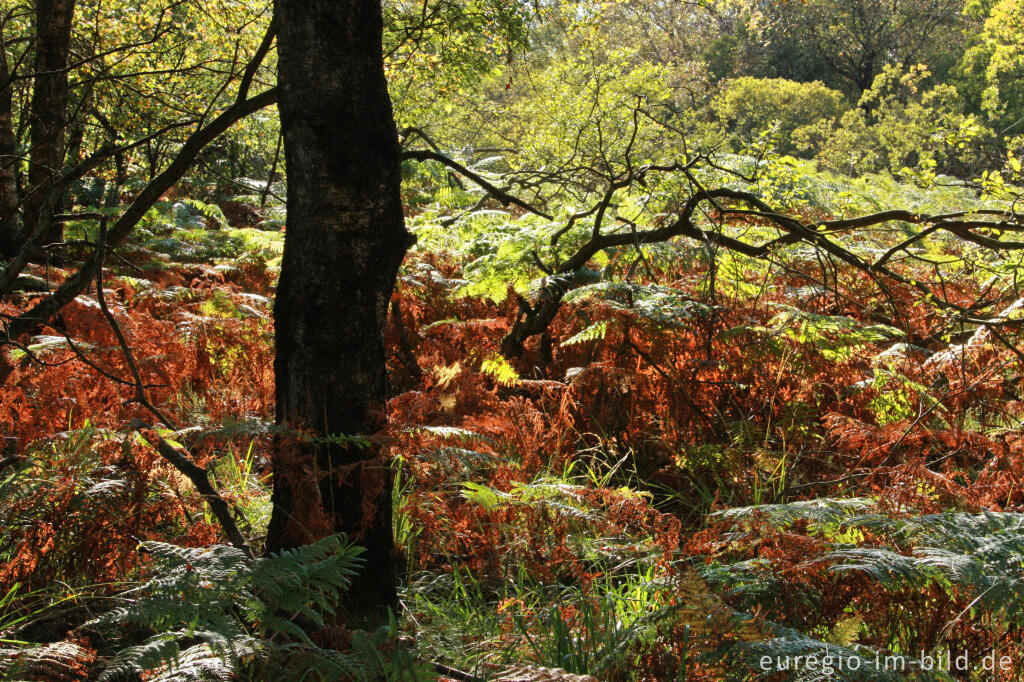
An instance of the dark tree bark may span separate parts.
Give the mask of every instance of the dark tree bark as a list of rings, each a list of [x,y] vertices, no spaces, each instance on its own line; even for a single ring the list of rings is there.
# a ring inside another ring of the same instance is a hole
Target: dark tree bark
[[[61,212],[60,200],[53,202],[48,209],[44,209],[48,185],[59,177],[63,166],[68,90],[67,70],[72,19],[74,11],[74,0],[36,0],[36,44],[35,74],[30,117],[30,157],[28,192],[24,202],[23,219],[23,232],[34,230],[42,217],[42,211]],[[62,241],[62,224],[52,223],[41,240],[43,245]]]
[[[68,123],[67,132],[66,154],[64,163],[65,167],[73,167],[82,161],[83,144],[86,130],[86,119],[84,112],[90,109],[95,85],[95,81],[89,81],[82,87],[77,101],[70,107],[73,112],[71,119]],[[62,194],[62,200],[61,211],[68,213],[73,212],[75,208],[71,188],[67,187]]]
[[[380,0],[275,0],[275,19],[278,23],[280,113],[288,180],[286,243],[275,305],[277,422],[309,436],[279,436],[273,458],[273,513],[268,532],[268,552],[303,544],[341,530],[366,548],[366,566],[347,593],[347,608],[367,612],[395,603],[389,466],[380,447],[324,441],[325,436],[373,435],[385,423],[385,354],[381,336],[398,268],[411,240],[404,226],[400,200],[399,147],[382,61],[382,21]]]
[[[16,140],[13,128],[12,84],[9,82],[10,76],[7,62],[2,22],[0,25],[0,259],[7,260],[17,254],[19,225],[17,211],[18,198],[15,174],[16,164]]]

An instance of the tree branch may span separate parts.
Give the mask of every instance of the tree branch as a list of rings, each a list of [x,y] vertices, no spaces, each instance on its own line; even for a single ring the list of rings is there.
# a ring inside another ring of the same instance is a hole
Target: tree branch
[[[428,161],[437,161],[468,178],[485,190],[495,199],[506,206],[514,205],[528,212],[553,221],[553,216],[510,194],[506,191],[494,185],[480,175],[441,153],[427,150],[402,151],[401,158],[405,160]]]
[[[112,227],[108,235],[108,242],[111,247],[118,245],[159,198],[185,174],[203,148],[241,118],[276,102],[278,93],[275,87],[258,95],[232,105],[207,125],[190,136],[173,162],[144,188]],[[28,311],[4,324],[4,335],[0,337],[0,347],[36,329],[53,317],[56,312],[82,292],[95,277],[99,266],[97,254],[93,254],[80,268],[49,296]]]

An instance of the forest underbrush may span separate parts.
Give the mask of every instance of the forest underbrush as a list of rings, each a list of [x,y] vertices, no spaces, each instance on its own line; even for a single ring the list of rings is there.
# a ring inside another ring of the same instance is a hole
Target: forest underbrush
[[[62,679],[144,674],[150,680],[261,676],[305,662],[328,677],[424,679],[458,673],[489,680],[551,668],[602,679],[828,679],[838,679],[973,678],[991,673],[986,660],[1024,666],[1020,641],[1024,604],[1024,439],[1021,435],[1020,352],[1000,328],[950,328],[942,312],[899,284],[880,290],[867,272],[820,266],[812,254],[796,250],[771,263],[711,252],[702,244],[658,244],[641,255],[626,247],[603,258],[593,282],[571,290],[551,326],[513,362],[500,355],[500,342],[517,313],[517,291],[543,290],[546,282],[497,281],[485,259],[525,258],[486,214],[438,249],[442,233],[419,208],[409,218],[422,243],[404,263],[389,317],[389,426],[378,437],[391,454],[395,479],[392,503],[403,574],[400,604],[388,627],[363,632],[354,626],[315,642],[288,621],[267,617],[289,606],[313,621],[331,620],[332,599],[352,571],[367,570],[343,538],[310,548],[301,565],[231,553],[214,513],[188,480],[158,453],[166,442],[206,470],[251,547],[259,549],[270,513],[269,454],[273,438],[273,294],[283,235],[276,226],[197,229],[224,217],[194,204],[164,203],[104,274],[104,301],[133,351],[129,362],[93,288],[65,308],[56,324],[4,356],[0,422],[7,436],[0,472],[0,667],[7,675]],[[38,282],[60,283],[64,270],[38,267],[22,277],[19,298],[2,304],[13,315],[42,295]],[[949,281],[945,296],[966,305],[993,293],[980,267]],[[160,426],[135,393],[131,363],[144,379],[149,402],[175,423]],[[949,241],[941,245],[948,264],[972,246]],[[994,271],[1017,266],[1005,260],[986,264]],[[928,267],[907,259],[900,272]],[[1020,304],[1007,300],[1008,320]]]

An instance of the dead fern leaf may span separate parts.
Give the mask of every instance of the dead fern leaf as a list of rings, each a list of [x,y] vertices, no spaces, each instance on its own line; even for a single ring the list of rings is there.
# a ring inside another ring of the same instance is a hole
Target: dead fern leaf
[[[68,640],[24,649],[0,649],[0,675],[5,679],[47,680],[53,682],[70,682],[84,679],[88,672],[88,666],[95,660],[95,651]]]

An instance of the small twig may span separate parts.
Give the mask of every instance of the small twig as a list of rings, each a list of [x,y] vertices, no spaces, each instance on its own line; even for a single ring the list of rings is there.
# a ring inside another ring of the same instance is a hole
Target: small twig
[[[78,213],[68,213],[58,214],[54,216],[54,221],[59,222],[64,222],[76,220],[102,220],[105,216],[98,212],[80,212]]]
[[[438,152],[423,150],[415,150],[402,152],[402,160],[435,161],[440,163],[460,174],[467,177],[490,194],[496,200],[506,206],[514,205],[524,210],[549,220],[553,220],[553,216],[501,189],[465,166]]]
[[[1024,353],[1019,349],[996,328],[994,327],[989,327],[988,330],[998,341],[1015,355],[1023,368],[1024,366]]]
[[[0,472],[9,467],[17,464],[21,462],[26,461],[26,457],[23,455],[11,455],[0,459]]]
[[[777,502],[785,496],[798,490],[822,486],[837,485],[868,476],[871,472],[869,471],[863,471],[852,473],[837,479],[822,481],[817,481],[786,487],[774,498],[774,502]]]
[[[550,276],[554,274],[553,270],[544,264],[540,258],[536,250],[531,250],[531,257],[535,265],[542,271],[547,275]]]
[[[431,665],[436,672],[446,677],[463,682],[483,682],[484,678],[479,677],[469,673],[455,669],[437,662],[432,662]]]
[[[636,345],[628,336],[625,340],[626,345],[632,349],[649,365],[654,369],[665,379],[671,383],[672,379],[667,373],[651,356]]]
[[[100,233],[97,245],[97,257],[98,266],[96,278],[96,297],[102,313],[109,324],[117,339],[133,378],[135,391],[135,401],[144,407],[162,422],[174,430],[178,430],[178,426],[151,403],[146,392],[146,386],[143,381],[132,351],[119,324],[106,304],[103,287],[103,263],[106,245],[106,219],[100,221]]]
[[[132,381],[126,380],[111,373],[101,367],[87,358],[82,350],[65,330],[61,329],[62,334],[69,347],[73,352],[78,360],[104,377],[118,384],[135,387]]]

